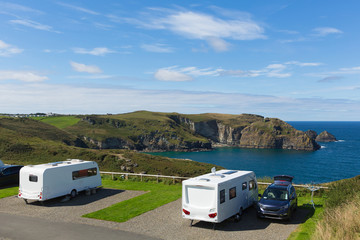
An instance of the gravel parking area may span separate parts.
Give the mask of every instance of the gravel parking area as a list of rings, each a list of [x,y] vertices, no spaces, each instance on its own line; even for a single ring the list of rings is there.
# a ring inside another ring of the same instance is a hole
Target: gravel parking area
[[[245,211],[241,221],[236,223],[230,219],[216,225],[216,231],[212,229],[213,225],[211,223],[194,221],[193,227],[190,227],[190,221],[186,220],[181,217],[181,199],[170,203],[156,209],[143,214],[124,223],[119,223],[93,219],[83,218],[81,216],[87,213],[102,209],[116,203],[139,195],[145,193],[138,191],[125,191],[109,189],[101,189],[97,194],[89,196],[81,195],[66,202],[60,202],[61,199],[48,200],[43,207],[39,202],[31,202],[27,206],[23,200],[16,197],[11,197],[0,199],[0,212],[43,218],[53,222],[72,222],[81,223],[127,231],[162,239],[286,239],[306,217],[307,212],[301,209],[297,211],[294,218],[291,222],[287,222],[265,219],[257,219],[254,208],[250,208]]]

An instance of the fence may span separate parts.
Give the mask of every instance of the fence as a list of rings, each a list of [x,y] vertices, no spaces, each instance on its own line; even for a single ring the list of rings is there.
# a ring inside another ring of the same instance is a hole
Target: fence
[[[174,184],[176,180],[184,180],[189,178],[187,177],[170,176],[162,175],[154,175],[148,174],[134,173],[130,173],[112,172],[106,172],[100,171],[101,174],[111,174],[112,178],[113,179],[114,179],[114,175],[119,175],[124,176],[124,177],[127,181],[129,175],[130,176],[140,176],[141,181],[143,181],[143,177],[155,177],[157,180],[158,183],[159,179],[160,178],[168,178],[173,180],[173,182]]]
[[[136,173],[131,173],[113,172],[106,172],[100,171],[101,174],[107,174],[112,176],[112,179],[114,179],[114,175],[117,175],[124,176],[125,179],[128,180],[128,176],[140,176],[141,181],[143,181],[143,178],[146,177],[155,177],[157,180],[158,183],[159,179],[160,178],[168,178],[173,180],[173,182],[174,184],[176,180],[185,180],[191,178],[189,177],[181,177],[175,176],[157,175],[146,174]],[[307,188],[310,186],[306,185],[293,184],[294,187],[300,187]],[[269,185],[272,183],[256,182],[260,185]],[[328,189],[328,187],[319,186],[319,188],[324,189]]]

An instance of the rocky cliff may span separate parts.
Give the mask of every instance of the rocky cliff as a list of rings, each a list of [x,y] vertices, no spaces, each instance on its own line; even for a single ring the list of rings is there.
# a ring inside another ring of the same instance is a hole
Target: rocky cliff
[[[311,151],[319,149],[319,145],[313,139],[303,132],[295,129],[285,122],[278,119],[270,118],[265,118],[259,115],[245,114],[238,115],[210,114],[188,115],[173,113],[174,114],[143,112],[136,112],[125,115],[105,116],[87,116],[75,126],[67,130],[76,134],[80,137],[92,147],[104,149],[113,148],[130,149],[142,151],[189,151],[210,149],[216,146],[231,146],[249,148],[269,148],[284,149],[307,150]]]

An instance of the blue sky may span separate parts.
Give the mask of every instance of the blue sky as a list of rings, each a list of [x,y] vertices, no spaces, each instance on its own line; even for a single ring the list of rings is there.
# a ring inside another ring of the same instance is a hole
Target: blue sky
[[[236,114],[251,113],[288,120],[360,120],[360,30],[358,26],[360,19],[360,2],[356,1],[295,1],[128,1],[50,1],[46,0],[22,1],[0,1],[0,112],[8,113],[50,112],[75,114],[92,113],[120,113],[142,110],[188,113],[200,113],[211,112]]]

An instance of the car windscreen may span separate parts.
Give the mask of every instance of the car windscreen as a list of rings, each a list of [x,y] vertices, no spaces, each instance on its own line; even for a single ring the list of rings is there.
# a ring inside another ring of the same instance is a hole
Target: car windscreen
[[[288,193],[286,189],[272,188],[267,188],[264,192],[263,197],[264,199],[273,200],[287,201],[289,198]]]

